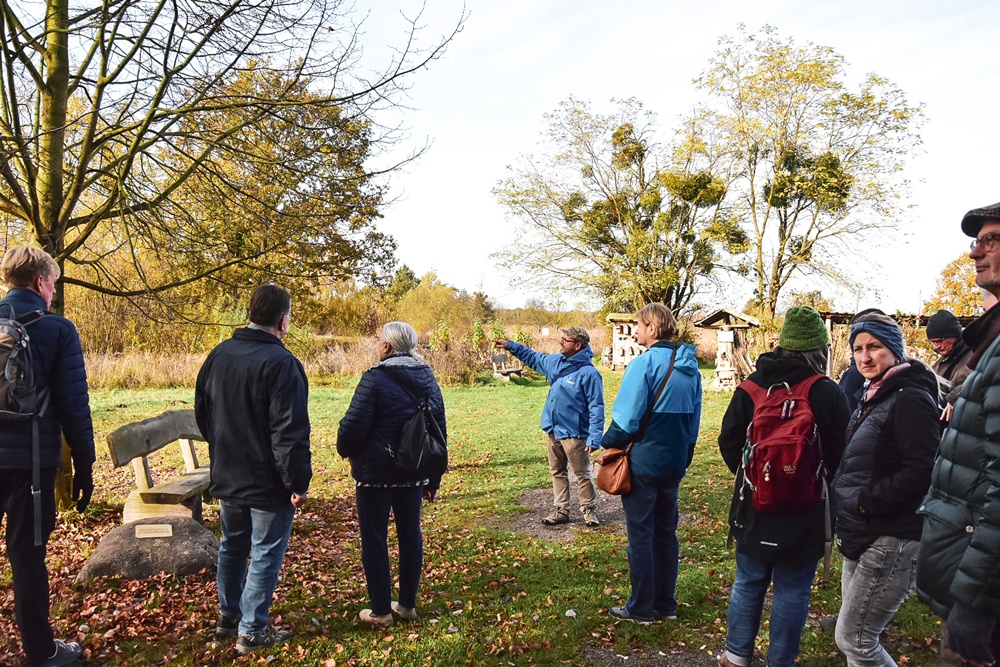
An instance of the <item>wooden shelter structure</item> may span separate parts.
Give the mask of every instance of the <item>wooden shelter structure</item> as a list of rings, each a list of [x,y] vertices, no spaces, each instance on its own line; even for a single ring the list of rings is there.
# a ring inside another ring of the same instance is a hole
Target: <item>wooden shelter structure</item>
[[[623,369],[636,357],[644,352],[645,348],[637,343],[635,332],[635,328],[638,322],[633,314],[619,313],[610,313],[606,318],[612,329],[611,343],[610,350],[605,350],[604,361],[612,370]]]
[[[728,308],[723,308],[694,323],[697,328],[718,329],[718,343],[716,359],[716,376],[711,388],[732,390],[754,370],[748,352],[745,330],[761,326],[759,320],[747,314]]]

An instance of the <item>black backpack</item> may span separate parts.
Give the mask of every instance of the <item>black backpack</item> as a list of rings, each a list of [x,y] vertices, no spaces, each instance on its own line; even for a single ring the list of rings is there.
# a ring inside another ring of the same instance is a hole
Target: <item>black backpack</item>
[[[34,509],[34,530],[35,546],[41,546],[43,542],[41,523],[41,498],[39,436],[38,418],[46,411],[49,401],[49,391],[37,392],[34,376],[34,370],[27,327],[49,313],[39,310],[16,316],[12,304],[0,302],[0,394],[0,426],[32,421],[32,490]],[[5,317],[4,307],[9,310],[9,317]]]
[[[47,391],[43,397],[38,394],[35,384],[31,351],[29,345],[28,326],[46,315],[44,311],[32,311],[17,318],[10,303],[0,302],[0,368],[4,369],[0,377],[0,425],[12,424],[26,421],[43,412],[47,406]],[[9,310],[9,317],[4,316],[4,307]]]
[[[386,448],[397,469],[404,472],[415,472],[437,478],[444,473],[448,465],[447,441],[440,427],[429,408],[428,400],[419,398],[398,375],[390,371],[389,374],[414,402],[418,410],[403,425],[398,442],[395,448],[388,444]]]

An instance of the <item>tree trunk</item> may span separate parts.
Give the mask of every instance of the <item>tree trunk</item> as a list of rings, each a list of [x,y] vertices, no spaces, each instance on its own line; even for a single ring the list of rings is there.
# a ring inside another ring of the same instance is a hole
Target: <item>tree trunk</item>
[[[45,85],[41,90],[41,130],[39,142],[38,186],[39,206],[36,236],[42,247],[55,258],[62,271],[64,261],[61,255],[65,233],[62,210],[64,201],[63,178],[63,166],[69,73],[68,32],[69,0],[47,0],[46,23],[47,36],[44,55]],[[56,503],[59,510],[66,510],[72,506],[72,486],[73,470],[68,445],[63,441],[63,465],[56,478]],[[64,284],[58,281],[50,310],[57,314],[64,314]]]

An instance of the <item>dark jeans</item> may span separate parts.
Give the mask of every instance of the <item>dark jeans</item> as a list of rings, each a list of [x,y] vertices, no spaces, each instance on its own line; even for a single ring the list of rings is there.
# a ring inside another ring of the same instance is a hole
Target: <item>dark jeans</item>
[[[20,632],[24,651],[27,656],[29,665],[39,665],[54,653],[53,632],[49,622],[49,594],[48,575],[45,562],[47,540],[55,526],[55,510],[54,487],[56,468],[41,469],[42,525],[43,545],[36,547],[34,543],[34,509],[31,491],[31,470],[15,469],[0,469],[0,516],[7,514],[6,545],[12,572],[15,601],[15,616]]]
[[[679,563],[679,546],[676,534],[678,522],[678,494],[679,480],[669,480],[632,475],[632,492],[622,496],[628,540],[627,549],[632,591],[625,608],[630,615],[642,620],[654,620],[656,614],[667,616],[675,615],[677,611],[675,592]]]
[[[362,546],[362,560],[372,612],[376,615],[391,614],[391,579],[388,546],[388,524],[390,509],[394,515],[399,549],[399,605],[406,607],[415,608],[423,558],[420,516],[424,488],[419,486],[394,488],[356,487],[357,508]]]

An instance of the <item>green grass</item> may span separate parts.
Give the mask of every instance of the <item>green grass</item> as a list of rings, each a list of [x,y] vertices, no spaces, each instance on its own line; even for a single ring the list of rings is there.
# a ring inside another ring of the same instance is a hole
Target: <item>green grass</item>
[[[706,390],[700,439],[693,464],[681,488],[681,568],[677,594],[682,603],[679,622],[643,627],[611,622],[607,607],[622,604],[630,591],[624,531],[620,525],[580,531],[571,543],[552,543],[507,530],[505,519],[520,511],[518,500],[525,491],[550,485],[538,421],[548,387],[541,379],[516,379],[472,388],[445,388],[451,463],[436,503],[424,509],[425,577],[421,590],[419,624],[394,627],[388,636],[355,627],[353,619],[366,602],[356,526],[350,513],[353,489],[346,462],[335,455],[336,427],[350,400],[354,386],[313,388],[310,399],[315,473],[308,515],[298,521],[273,612],[297,631],[291,646],[277,651],[283,661],[306,665],[575,665],[584,664],[582,646],[603,647],[621,655],[689,652],[716,653],[723,648],[729,587],[734,576],[734,554],[726,546],[731,477],[715,447],[719,426],[730,395]],[[169,651],[174,665],[249,664],[257,658],[238,659],[226,648],[206,648],[206,635],[193,630],[164,641],[121,640],[116,656],[102,664],[140,664],[159,662]],[[192,390],[95,391],[92,400],[100,444],[106,432],[123,423],[192,403]],[[910,665],[936,665],[936,655],[928,645],[939,629],[931,613],[911,599],[884,637],[894,657],[906,655]],[[822,667],[844,664],[831,635],[809,626],[803,636],[802,665]],[[97,506],[120,506],[131,480],[128,469],[112,472],[104,451],[100,455]],[[818,584],[813,597],[814,613],[831,613],[839,607],[839,560],[830,581]],[[189,615],[212,623],[214,600],[191,599]],[[622,374],[605,372],[608,416]],[[762,633],[758,648],[766,650],[766,633]],[[218,530],[210,511],[206,525]]]

